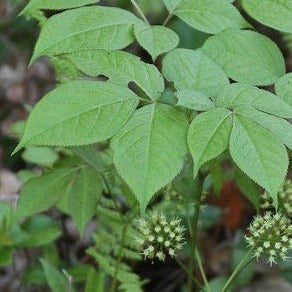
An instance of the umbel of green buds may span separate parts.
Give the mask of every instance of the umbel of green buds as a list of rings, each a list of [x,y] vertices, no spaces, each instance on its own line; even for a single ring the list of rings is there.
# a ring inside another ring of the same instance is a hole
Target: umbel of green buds
[[[288,251],[292,248],[292,229],[291,220],[287,217],[280,213],[272,214],[271,212],[267,212],[262,216],[256,216],[248,229],[250,234],[245,237],[250,247],[254,249],[254,255],[257,259],[262,256],[267,258],[271,266],[274,262],[275,264],[278,259],[286,260]]]
[[[184,243],[184,239],[183,234],[185,229],[181,226],[180,222],[181,220],[177,218],[169,220],[166,217],[166,216],[160,213],[153,213],[146,218],[141,218],[138,222],[138,227],[140,235],[137,240],[141,247],[142,253],[145,258],[155,259],[155,258],[161,261],[164,261],[167,255],[174,257],[177,251],[181,249]]]
[[[278,206],[278,211],[287,216],[291,218],[292,216],[292,183],[290,179],[287,179],[283,184],[280,189],[278,193],[278,202],[279,208]],[[262,200],[261,207],[263,209],[273,209],[273,201],[271,197],[268,193],[264,193],[262,196]]]

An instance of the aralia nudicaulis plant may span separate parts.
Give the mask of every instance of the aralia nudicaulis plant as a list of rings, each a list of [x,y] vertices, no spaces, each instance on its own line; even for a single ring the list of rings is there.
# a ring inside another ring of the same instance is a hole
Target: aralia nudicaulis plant
[[[291,201],[291,187],[282,186],[287,175],[289,162],[288,153],[292,146],[292,127],[288,119],[292,119],[292,74],[286,72],[283,54],[275,42],[255,30],[242,15],[248,15],[264,25],[285,33],[292,33],[292,0],[283,0],[284,5],[275,0],[242,0],[238,6],[227,0],[163,0],[168,17],[158,25],[152,25],[140,5],[143,1],[128,0],[128,10],[104,5],[95,0],[31,0],[22,13],[25,17],[38,19],[41,29],[30,64],[46,55],[53,63],[59,84],[35,105],[29,115],[19,144],[13,153],[28,147],[49,147],[57,151],[63,150],[61,157],[51,168],[46,168],[41,176],[29,179],[23,186],[15,215],[20,219],[56,207],[73,218],[82,234],[93,215],[107,228],[97,228],[95,238],[96,245],[88,251],[99,263],[100,268],[112,279],[112,292],[119,288],[129,292],[134,286],[141,291],[143,284],[126,263],[127,258],[134,260],[165,260],[167,256],[179,258],[181,249],[188,255],[189,263],[187,267],[180,261],[188,275],[187,290],[193,291],[194,285],[211,292],[201,259],[202,253],[198,244],[198,230],[203,192],[209,192],[223,176],[223,164],[229,166],[241,189],[257,207],[261,196],[249,190],[263,188],[269,196],[271,204],[277,209],[283,207],[282,213],[268,213],[255,219],[249,229],[248,241],[253,251],[250,257],[266,255],[271,264],[279,257],[284,259],[291,246],[291,222],[283,210],[292,213],[281,202],[283,190]],[[204,34],[206,40],[200,48],[193,50],[182,46],[180,35],[171,28],[172,19],[178,19]],[[163,202],[169,189],[174,190],[182,198],[181,209],[169,208]],[[227,291],[241,268],[238,268],[221,290]],[[197,277],[194,272],[197,264],[201,274]],[[130,241],[127,234],[132,234],[137,240]],[[170,209],[177,210],[177,214],[167,214]],[[139,254],[137,245],[142,246],[143,255]],[[190,230],[184,235],[186,225]],[[141,218],[137,229],[137,218]]]

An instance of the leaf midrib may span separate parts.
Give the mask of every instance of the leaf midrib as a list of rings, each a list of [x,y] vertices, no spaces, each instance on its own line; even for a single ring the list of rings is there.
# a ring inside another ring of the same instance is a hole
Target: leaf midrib
[[[206,150],[215,134],[216,134],[217,131],[225,121],[226,119],[230,117],[232,113],[230,111],[228,114],[227,112],[224,118],[223,118],[217,126],[217,127],[214,128],[214,132],[213,130],[211,137],[210,135],[210,138],[207,143],[203,151],[199,160],[199,163],[201,163],[203,155],[205,154]]]

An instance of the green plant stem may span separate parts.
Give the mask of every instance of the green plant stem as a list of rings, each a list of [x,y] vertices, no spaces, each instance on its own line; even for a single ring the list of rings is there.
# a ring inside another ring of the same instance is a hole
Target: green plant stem
[[[201,258],[200,256],[197,248],[195,248],[195,254],[196,260],[198,264],[199,270],[205,285],[206,291],[208,292],[212,292],[207,279],[202,263]]]
[[[188,274],[188,270],[187,268],[181,261],[178,257],[175,257],[175,260],[180,267]],[[202,286],[196,278],[192,276],[192,279],[194,283],[195,283],[198,288],[202,288],[200,287]]]
[[[145,98],[139,97],[140,101],[142,101],[148,104],[151,104],[155,102],[151,100]]]
[[[172,17],[174,15],[170,12],[165,20],[163,24],[163,26],[167,26],[166,25]]]
[[[137,11],[145,22],[149,25],[150,25],[150,24],[143,12],[135,0],[130,0],[133,6],[135,7]]]
[[[191,226],[191,230],[189,230],[190,235],[191,239],[191,250],[189,263],[188,270],[188,279],[187,290],[188,292],[192,292],[192,283],[193,271],[195,255],[195,251],[197,242],[197,231],[199,216],[200,211],[202,194],[203,188],[203,179],[201,178],[200,177],[198,195],[197,200],[197,204],[196,204],[194,217]]]
[[[252,259],[250,261],[246,262],[252,253],[254,249],[254,247],[250,249],[249,250],[246,254],[242,259],[233,272],[221,290],[221,292],[225,292],[229,288],[232,283],[236,278],[242,271],[245,267],[251,263]]]
[[[117,262],[115,266],[115,269],[112,283],[110,292],[112,292],[116,291],[117,285],[117,277],[119,270],[122,258],[122,253],[124,248],[124,244],[127,232],[128,224],[125,224],[123,228],[122,234],[121,243],[118,256]]]

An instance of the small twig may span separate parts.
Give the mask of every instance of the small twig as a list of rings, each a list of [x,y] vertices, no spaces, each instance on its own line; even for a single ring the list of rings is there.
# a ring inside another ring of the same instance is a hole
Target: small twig
[[[203,189],[204,178],[199,178],[199,188],[198,192],[197,201],[195,208],[195,212],[193,220],[191,226],[191,230],[189,230],[190,235],[191,239],[191,250],[189,263],[188,270],[188,281],[187,290],[188,292],[192,292],[192,280],[191,278],[193,274],[194,261],[195,257],[195,252],[197,241],[197,234],[198,224],[200,212],[201,203],[202,199]]]
[[[63,274],[64,274],[68,281],[68,285],[67,292],[72,292],[72,287],[73,279],[71,275],[64,269],[62,269]]]
[[[144,21],[149,25],[150,25],[150,24],[143,12],[139,6],[136,2],[135,0],[130,0],[132,4],[136,9]]]
[[[241,272],[241,271],[245,269],[245,267],[251,263],[253,259],[253,258],[248,261],[247,261],[250,256],[252,253],[254,249],[254,247],[250,249],[249,250],[239,263],[236,268],[231,275],[227,281],[224,286],[221,290],[221,292],[225,292],[229,288],[232,283]]]
[[[173,15],[173,13],[169,13],[163,24],[163,26],[167,26],[166,25],[172,17]]]

